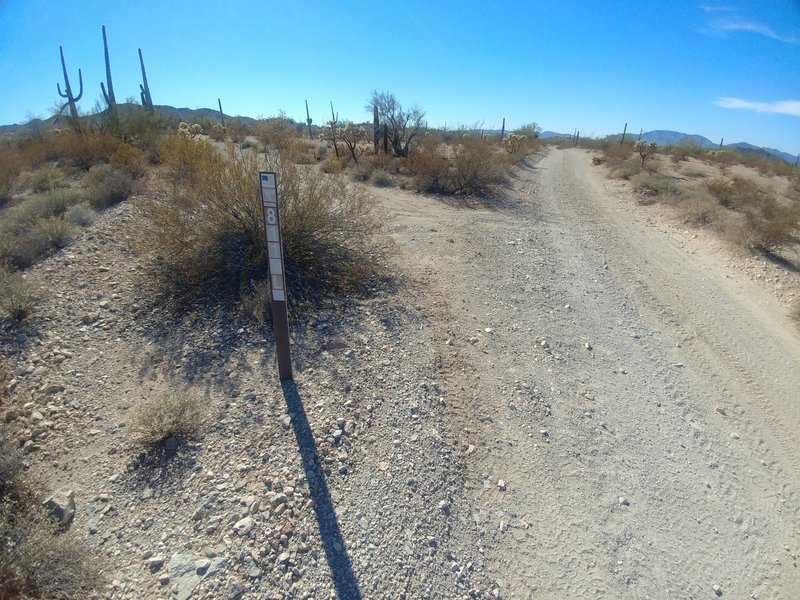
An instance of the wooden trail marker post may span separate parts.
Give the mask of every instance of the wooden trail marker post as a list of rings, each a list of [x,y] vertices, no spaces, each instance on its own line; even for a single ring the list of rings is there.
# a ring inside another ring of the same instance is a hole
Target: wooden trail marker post
[[[276,352],[279,376],[281,381],[292,379],[292,372],[289,339],[288,313],[287,309],[283,254],[277,194],[277,180],[275,172],[259,172],[269,265],[271,296],[271,308],[276,345]]]

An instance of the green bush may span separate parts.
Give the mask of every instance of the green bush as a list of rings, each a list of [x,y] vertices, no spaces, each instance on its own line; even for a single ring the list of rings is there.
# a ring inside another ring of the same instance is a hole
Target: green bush
[[[54,164],[44,164],[31,174],[31,188],[34,193],[42,193],[52,191],[65,186],[63,174]]]
[[[224,156],[203,140],[173,140],[170,151],[164,153],[166,172],[162,188],[141,205],[143,220],[139,237],[141,247],[156,250],[164,267],[159,273],[163,281],[187,289],[215,289],[240,298],[251,293],[258,282],[268,280],[268,263],[265,250],[263,217],[258,176],[260,156],[231,148]],[[371,202],[363,186],[350,185],[342,178],[325,175],[316,170],[281,161],[270,164],[267,169],[278,172],[280,205],[287,285],[293,302],[320,298],[337,291],[359,289],[377,270],[381,251],[373,236],[380,228]]]

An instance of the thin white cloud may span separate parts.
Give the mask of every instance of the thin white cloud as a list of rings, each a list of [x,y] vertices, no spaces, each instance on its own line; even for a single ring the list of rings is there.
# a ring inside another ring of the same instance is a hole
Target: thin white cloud
[[[732,7],[726,6],[701,5],[702,10],[707,13],[728,12],[734,12],[736,9]]]
[[[754,33],[785,43],[792,44],[800,44],[800,38],[794,35],[782,35],[776,32],[770,27],[764,24],[753,21],[748,21],[741,20],[737,21],[724,21],[713,24],[718,29],[724,31],[742,31]]]
[[[762,102],[746,100],[732,97],[720,97],[715,100],[715,104],[723,108],[751,110],[759,112],[781,114],[800,117],[800,100],[789,100],[770,102]]]

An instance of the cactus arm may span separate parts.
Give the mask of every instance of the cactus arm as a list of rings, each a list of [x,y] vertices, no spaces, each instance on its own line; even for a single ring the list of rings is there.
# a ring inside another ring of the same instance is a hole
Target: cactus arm
[[[101,88],[103,88],[103,94],[108,105],[115,105],[116,103],[112,80],[108,47],[106,29],[104,24],[102,27],[102,31],[104,47],[104,53],[106,72],[106,78],[108,85],[107,93],[103,85],[101,81]]]
[[[80,67],[78,71],[79,73],[79,93],[74,99],[75,103],[81,99],[83,92],[83,88],[82,73]]]

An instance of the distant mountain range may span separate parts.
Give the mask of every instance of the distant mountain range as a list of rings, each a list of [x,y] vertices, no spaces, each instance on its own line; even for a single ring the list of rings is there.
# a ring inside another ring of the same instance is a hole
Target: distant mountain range
[[[196,122],[202,119],[211,119],[215,121],[219,120],[220,113],[217,109],[201,108],[197,109],[183,108],[177,108],[166,105],[155,105],[154,109],[157,115],[170,121],[181,122],[179,121]],[[61,115],[43,119],[34,119],[24,124],[6,125],[0,125],[0,135],[18,133],[29,131],[68,127],[66,116]],[[123,114],[142,110],[141,105],[127,103],[118,105],[119,112]],[[256,124],[257,120],[247,117],[236,117],[224,115],[225,120],[236,118],[248,125]],[[103,115],[91,115],[89,119],[101,119]]]
[[[692,143],[704,148],[718,148],[719,145],[700,135],[694,135],[668,130],[656,130],[642,133],[640,138],[649,141],[654,141],[660,146],[672,146],[684,143]],[[202,119],[219,119],[219,111],[207,108],[191,109],[160,105],[155,105],[156,113],[164,118],[177,122],[181,121],[196,122]],[[66,117],[58,116],[43,120],[35,119],[25,124],[9,125],[0,125],[0,135],[66,126]],[[743,141],[732,144],[725,144],[722,148],[734,148],[744,152],[757,154],[765,158],[777,157],[791,164],[795,164],[796,156],[775,149],[758,147]],[[544,131],[540,135],[540,139],[557,138],[571,138],[572,134],[559,133],[551,131]],[[119,104],[120,111],[137,111],[142,110],[141,106],[134,104]],[[254,125],[257,121],[249,117],[235,117],[224,115],[225,119],[238,118],[248,125]],[[627,133],[626,139],[639,138],[638,134]],[[620,140],[622,133],[606,137]],[[500,134],[494,130],[482,132],[488,134]]]
[[[695,144],[703,148],[719,148],[719,144],[714,142],[703,136],[695,134],[689,134],[668,130],[654,130],[641,133],[641,139],[655,142],[660,146],[674,146],[684,143]],[[721,148],[732,148],[748,153],[757,154],[765,158],[774,157],[779,158],[791,164],[795,164],[796,156],[775,149],[759,147],[744,142],[725,144]],[[572,134],[565,134],[549,131],[545,131],[540,134],[540,138],[571,138]],[[626,139],[639,139],[639,134],[626,133]],[[606,137],[612,139],[621,139],[622,133]]]

